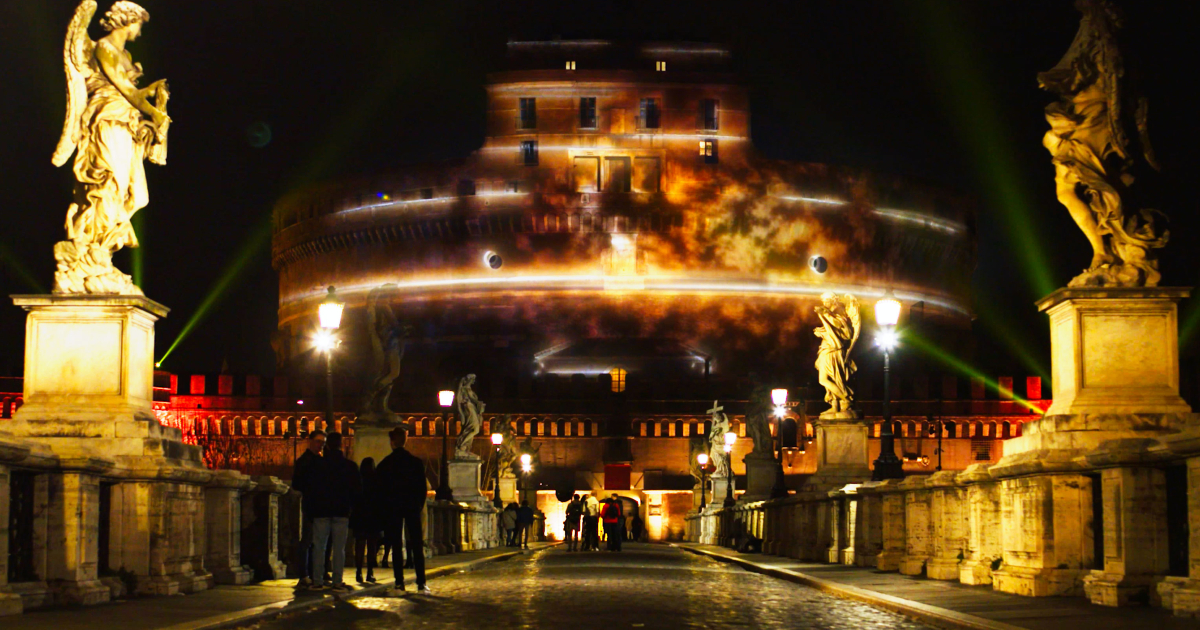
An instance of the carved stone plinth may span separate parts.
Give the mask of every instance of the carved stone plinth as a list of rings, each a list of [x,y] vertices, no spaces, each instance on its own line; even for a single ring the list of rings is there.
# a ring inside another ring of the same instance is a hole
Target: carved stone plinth
[[[714,475],[710,478],[712,486],[712,493],[709,503],[715,506],[723,506],[727,496],[734,496],[732,491],[736,490],[735,478],[731,477]],[[735,487],[730,488],[731,484]]]
[[[848,484],[859,484],[871,479],[871,473],[868,446],[868,426],[852,412],[831,413],[827,412],[820,416],[814,424],[816,435],[816,472],[806,480],[803,488],[804,492],[825,492],[841,488]]]
[[[448,461],[449,477],[449,485],[453,494],[454,501],[462,503],[482,504],[491,502],[480,492],[480,485],[482,461],[478,459],[461,459],[455,458]]]
[[[778,463],[769,455],[759,457],[752,454],[746,456],[743,461],[746,467],[746,492],[739,498],[739,503],[746,503],[771,499],[771,492],[776,478]]]
[[[499,483],[500,496],[502,501],[505,505],[518,501],[517,492],[517,481],[516,477],[510,476],[506,477],[502,476]]]
[[[352,458],[359,463],[367,457],[371,457],[377,466],[392,451],[389,434],[393,427],[380,425],[361,425],[356,423],[354,435]]]

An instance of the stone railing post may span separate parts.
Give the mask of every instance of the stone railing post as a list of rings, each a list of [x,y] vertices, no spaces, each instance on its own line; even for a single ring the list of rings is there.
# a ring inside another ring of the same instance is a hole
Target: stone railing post
[[[841,550],[845,545],[844,502],[844,496],[841,490],[831,490],[827,494],[829,533],[829,546],[826,552],[826,557],[821,560],[835,565],[840,563]]]
[[[205,566],[218,584],[247,584],[253,577],[253,569],[242,564],[241,551],[242,518],[241,497],[243,492],[254,487],[255,483],[250,477],[233,470],[216,471],[204,490],[206,547],[204,558]]]
[[[20,595],[11,592],[8,582],[9,571],[10,507],[12,483],[8,463],[23,460],[31,449],[15,442],[10,442],[0,437],[0,616],[10,615],[22,613],[24,607]]]
[[[882,515],[882,548],[876,560],[876,569],[883,571],[899,571],[901,561],[906,554],[907,534],[907,527],[905,503],[905,493],[902,487],[902,481],[893,479],[882,482],[875,488],[881,497]]]
[[[957,472],[944,471],[936,473],[929,478],[926,485],[931,489],[931,515],[933,539],[932,553],[927,565],[927,574],[930,579],[956,581],[960,579],[960,564],[965,554],[967,530],[967,514],[964,508],[963,491],[957,484]]]
[[[280,497],[289,491],[290,487],[279,479],[271,476],[253,477],[254,487],[242,494],[242,562],[254,570],[254,580],[267,580],[284,579],[287,575],[287,564],[281,560],[280,537]],[[298,508],[299,500],[293,503]]]
[[[900,563],[899,572],[906,575],[924,575],[926,567],[926,563],[932,553],[932,533],[931,505],[932,492],[926,488],[927,477],[910,476],[902,482],[901,487],[904,491],[906,532],[905,554]]]
[[[964,560],[960,567],[959,579],[963,584],[986,585],[992,584],[992,571],[998,567],[1002,556],[1000,542],[1000,510],[999,485],[988,473],[989,464],[974,464],[957,476],[957,482],[965,487],[965,501],[968,524]]]
[[[49,475],[49,492],[45,578],[55,591],[57,602],[89,605],[110,601],[111,589],[98,578],[98,557],[100,473],[111,468],[114,464],[111,460],[90,459],[71,463],[69,469]]]
[[[875,566],[876,559],[882,548],[882,509],[881,498],[876,489],[877,482],[868,482],[859,486],[855,490],[857,498],[856,502],[854,534],[855,559],[854,564],[861,567]]]

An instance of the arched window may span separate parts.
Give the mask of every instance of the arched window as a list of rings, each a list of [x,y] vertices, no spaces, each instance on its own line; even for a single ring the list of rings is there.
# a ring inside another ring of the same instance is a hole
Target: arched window
[[[614,368],[609,372],[612,379],[612,392],[621,392],[625,391],[626,385],[626,379],[627,371],[621,368]]]

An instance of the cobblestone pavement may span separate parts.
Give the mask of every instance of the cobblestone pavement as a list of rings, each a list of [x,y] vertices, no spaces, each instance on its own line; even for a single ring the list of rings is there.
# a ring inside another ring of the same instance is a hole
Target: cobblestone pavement
[[[480,569],[430,580],[433,596],[407,595],[359,598],[257,624],[257,630],[370,630],[388,628],[543,628],[561,630],[648,628],[688,628],[839,629],[885,628],[920,629],[927,626],[886,611],[831,596],[803,586],[749,572],[731,565],[663,546],[629,544],[622,553],[568,553],[559,547],[493,564]]]

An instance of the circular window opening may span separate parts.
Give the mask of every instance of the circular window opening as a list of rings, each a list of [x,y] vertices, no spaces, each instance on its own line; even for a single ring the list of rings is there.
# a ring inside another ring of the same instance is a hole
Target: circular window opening
[[[808,262],[810,269],[819,274],[822,274],[826,272],[828,268],[828,261],[823,257],[818,255],[810,258]]]
[[[491,269],[496,270],[500,269],[503,265],[503,261],[502,257],[494,252],[489,251],[484,254],[483,259],[485,265]]]

